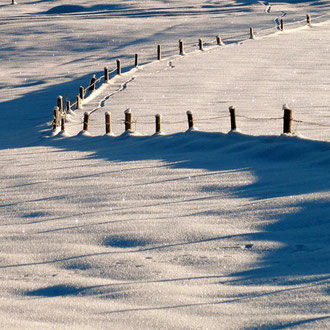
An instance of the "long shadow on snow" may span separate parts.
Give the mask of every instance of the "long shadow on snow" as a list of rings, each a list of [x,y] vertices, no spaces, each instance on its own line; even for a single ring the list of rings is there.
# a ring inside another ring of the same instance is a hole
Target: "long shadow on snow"
[[[0,150],[14,148],[19,148],[42,145],[44,142],[44,132],[48,134],[53,115],[52,111],[57,102],[56,97],[60,95],[73,101],[78,93],[78,86],[87,86],[89,85],[92,74],[88,74],[67,82],[52,85],[26,94],[18,98],[0,103],[0,114],[4,120],[0,121]],[[115,59],[104,61],[111,64],[111,69],[115,69]],[[130,64],[121,70],[124,73],[129,71],[134,64]],[[29,82],[29,86],[43,84],[43,81]],[[103,71],[95,72],[97,77],[103,76]],[[22,88],[27,87],[26,85],[16,86]],[[86,95],[88,96],[88,90]]]
[[[97,13],[107,13],[111,17],[137,17],[141,18],[154,17],[169,17],[193,15],[195,16],[203,14],[211,15],[228,13],[239,12],[248,12],[252,10],[247,6],[238,8],[230,7],[228,8],[222,5],[202,6],[177,6],[170,9],[168,7],[146,8],[137,8],[132,6],[113,4],[111,5],[95,5],[90,7],[79,5],[61,5],[50,8],[47,12],[42,12],[39,14],[75,14],[90,13],[88,14]],[[201,7],[204,10],[201,12]]]
[[[188,132],[164,136],[138,137],[123,135],[117,138],[103,137],[87,137],[81,136],[68,139],[57,138],[49,140],[49,144],[68,150],[93,151],[91,158],[101,158],[110,161],[132,161],[154,159],[160,159],[168,163],[170,167],[179,168],[204,169],[211,171],[239,170],[252,172],[256,180],[251,184],[231,188],[230,192],[239,198],[252,199],[256,204],[255,209],[262,205],[258,201],[265,201],[276,214],[265,220],[271,220],[269,225],[260,226],[261,233],[244,235],[256,247],[261,240],[280,242],[282,248],[267,253],[253,269],[234,275],[240,276],[245,282],[262,283],[274,278],[282,284],[289,284],[283,276],[294,276],[317,275],[320,279],[330,272],[328,261],[330,256],[329,245],[330,200],[329,195],[330,169],[330,143],[283,136],[250,136],[234,133],[229,134],[194,132]],[[286,210],[278,213],[278,206],[272,206],[272,202],[281,198],[293,196],[292,203],[285,202],[282,206]],[[207,186],[203,189],[216,193],[219,188]],[[219,215],[221,218],[221,206],[219,206]],[[323,193],[321,198],[316,193]],[[237,216],[242,216],[241,211]]]

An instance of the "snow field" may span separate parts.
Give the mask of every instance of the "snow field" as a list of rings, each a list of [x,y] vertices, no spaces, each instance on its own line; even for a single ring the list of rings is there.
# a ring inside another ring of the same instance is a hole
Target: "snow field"
[[[300,124],[293,128],[307,138],[281,136],[282,120],[255,122],[238,117],[238,126],[243,133],[229,133],[228,105],[235,105],[239,115],[258,117],[281,117],[283,102],[291,105],[297,119],[328,124],[328,64],[329,23],[231,45],[211,48],[149,64],[115,78],[104,92],[89,103],[66,125],[70,138],[60,136],[50,137],[50,126],[46,125],[58,94],[76,95],[78,86],[87,84],[96,67],[125,53],[129,59],[139,45],[148,55],[155,51],[155,42],[161,39],[177,42],[178,36],[214,35],[224,23],[224,31],[246,31],[252,22],[267,26],[283,9],[294,18],[306,12],[306,4],[272,4],[271,17],[264,12],[265,6],[259,3],[242,5],[234,1],[201,3],[192,0],[188,2],[134,1],[91,6],[87,1],[79,1],[80,10],[57,7],[66,3],[20,1],[21,5],[0,7],[3,13],[4,45],[11,48],[13,39],[19,44],[1,55],[1,75],[12,74],[12,81],[2,86],[1,111],[8,120],[1,123],[1,130],[0,281],[0,318],[3,328],[46,329],[262,329],[295,328],[324,329],[329,328],[329,129]],[[107,100],[104,106],[91,114],[91,136],[75,135],[80,132],[82,112],[93,110],[104,96],[118,89],[122,82],[132,78],[126,89]],[[140,136],[123,135],[123,111],[131,107]],[[112,112],[116,137],[104,136],[104,111]],[[154,114],[163,114],[165,136],[154,136]],[[193,111],[199,131],[187,132],[186,110]],[[329,3],[308,7],[321,14]],[[223,116],[227,118],[208,123],[199,119]],[[72,49],[73,40],[79,40],[79,48]],[[137,30],[142,36],[135,44]],[[118,13],[113,5],[121,5]],[[17,118],[23,126],[17,127]]]

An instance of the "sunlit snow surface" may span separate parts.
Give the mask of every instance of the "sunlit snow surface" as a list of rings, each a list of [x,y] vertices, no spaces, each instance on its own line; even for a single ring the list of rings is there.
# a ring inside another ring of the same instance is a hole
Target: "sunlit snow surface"
[[[1,167],[0,242],[0,319],[2,328],[79,329],[281,329],[291,328],[329,329],[329,229],[330,129],[329,64],[330,24],[326,22],[329,2],[280,2],[268,4],[256,1],[104,1],[96,3],[81,0],[73,5],[63,1],[21,1],[14,5],[0,4],[0,19],[2,36],[0,81],[0,161]],[[93,73],[101,77],[104,65],[114,68],[117,57],[122,60],[124,75],[114,77],[75,114],[68,118],[65,134],[51,135],[52,111],[60,94],[74,101],[80,85],[87,86]],[[294,111],[293,136],[282,136],[282,106],[286,102]],[[131,108],[137,134],[123,134],[124,110]],[[230,132],[229,105],[236,107],[239,132]],[[104,114],[111,111],[114,136],[104,136]],[[84,111],[91,111],[90,134],[80,134]],[[154,116],[162,113],[164,135],[154,135]],[[197,130],[187,132],[186,110],[194,114]],[[275,24],[281,16],[289,24],[283,33],[277,30]],[[186,56],[178,56],[178,39],[184,39]],[[162,44],[163,60],[156,62],[156,44]],[[216,47],[214,37],[220,33],[227,46]],[[303,22],[309,11],[315,25],[308,27]],[[140,67],[132,70],[135,52],[139,54]],[[256,39],[248,40],[249,26],[255,27]],[[199,37],[205,41],[205,51],[199,51],[197,45]]]

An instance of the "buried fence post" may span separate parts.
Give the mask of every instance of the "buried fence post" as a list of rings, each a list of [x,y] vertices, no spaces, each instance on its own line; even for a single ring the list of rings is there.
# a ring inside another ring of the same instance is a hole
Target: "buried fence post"
[[[138,54],[135,54],[135,68],[139,67],[138,66]]]
[[[80,86],[79,89],[79,96],[81,100],[84,100],[85,96],[85,90],[83,86]]]
[[[157,60],[160,61],[162,57],[161,50],[161,45],[157,45]]]
[[[253,39],[255,38],[254,33],[253,27],[250,27],[250,37],[248,38]]]
[[[106,134],[110,134],[112,133],[111,130],[111,114],[108,112],[106,112],[105,115],[105,122],[106,130]]]
[[[82,105],[81,104],[81,99],[79,95],[77,95],[76,98],[76,109],[81,109]]]
[[[201,39],[199,39],[199,50],[203,51],[204,50],[203,47],[203,40]]]
[[[124,112],[125,114],[125,131],[132,130],[132,116],[131,109],[129,108]]]
[[[71,105],[70,100],[66,100],[66,112],[69,113],[70,113],[71,109]]]
[[[61,119],[61,131],[64,132],[65,130],[65,116],[62,116]]]
[[[236,120],[236,110],[234,106],[230,106],[229,109],[231,120],[231,131],[233,131],[237,129]]]
[[[284,134],[293,132],[292,131],[292,109],[287,106],[289,105],[285,104],[283,105],[284,115],[283,120],[284,118],[283,125],[283,132]]]
[[[96,75],[94,74],[91,79],[89,88],[87,89],[91,91],[95,91],[96,87]]]
[[[107,82],[109,81],[109,68],[108,67],[104,67],[104,81]]]
[[[161,132],[161,122],[162,116],[159,114],[158,113],[155,117],[156,130],[156,134],[160,134]]]
[[[282,18],[280,21],[280,30],[283,31],[284,29],[284,22]]]
[[[122,71],[121,70],[121,63],[120,59],[118,59],[116,60],[117,64],[117,74],[120,75],[121,75]]]
[[[224,45],[224,44],[220,35],[219,34],[216,38],[217,45],[221,46]]]
[[[53,130],[56,130],[57,126],[58,127],[60,115],[59,107],[57,105],[55,108],[54,106],[53,115]]]
[[[83,131],[86,131],[87,132],[89,128],[89,120],[90,114],[86,112],[85,111],[84,118],[83,127]]]
[[[307,23],[310,27],[311,25],[311,18],[310,14],[308,14],[306,15]]]
[[[60,94],[60,96],[58,96],[57,101],[57,107],[58,107],[60,112],[62,113],[64,109],[63,108],[63,98]]]
[[[180,39],[179,42],[179,53],[180,55],[184,55],[184,47],[183,40]]]
[[[195,128],[194,127],[193,115],[191,111],[187,111],[188,124],[188,128],[191,129]]]

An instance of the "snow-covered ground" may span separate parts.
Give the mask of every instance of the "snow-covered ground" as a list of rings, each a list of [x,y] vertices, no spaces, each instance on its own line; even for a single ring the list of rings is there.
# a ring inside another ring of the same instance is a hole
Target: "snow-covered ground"
[[[0,105],[1,202],[0,207],[0,319],[2,328],[115,329],[278,329],[295,328],[330,329],[329,293],[330,133],[329,97],[330,73],[329,47],[330,23],[326,22],[330,1],[282,1],[268,4],[256,1],[106,1],[91,4],[83,0],[73,6],[61,1],[20,1],[15,6],[5,3],[0,4],[0,26],[2,31]],[[87,86],[93,73],[101,77],[104,65],[114,68],[117,57],[123,61],[124,73],[102,86],[102,93],[92,99],[68,118],[65,134],[51,135],[52,110],[59,94],[74,100],[80,85]],[[293,110],[293,136],[282,136],[282,106],[286,102]],[[123,112],[131,107],[137,134],[123,134]],[[236,107],[239,132],[231,132],[228,108],[231,104]],[[90,136],[80,134],[84,111],[91,112]],[[111,111],[114,137],[104,135],[104,114]],[[164,135],[154,136],[154,115],[162,114]],[[187,132],[186,110],[192,111],[198,130]],[[186,52],[184,56],[178,55],[178,39],[184,39]],[[157,44],[162,44],[163,61],[155,61]],[[276,24],[281,17],[285,19],[285,32],[277,31]],[[214,44],[217,33],[222,36],[227,45],[220,47]],[[311,13],[314,24],[311,28],[304,23],[306,13]],[[132,69],[135,53],[139,53],[140,63],[139,69]],[[255,27],[256,39],[248,40],[249,26]],[[199,51],[197,45],[199,37],[205,41],[205,51]]]

